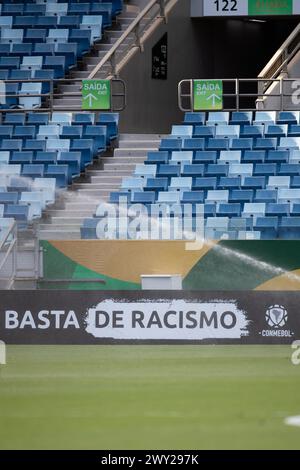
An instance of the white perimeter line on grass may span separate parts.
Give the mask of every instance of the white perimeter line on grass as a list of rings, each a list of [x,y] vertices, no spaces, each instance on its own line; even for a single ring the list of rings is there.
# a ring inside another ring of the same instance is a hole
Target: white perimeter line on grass
[[[284,423],[287,425],[295,426],[299,426],[300,428],[300,415],[296,416],[293,416],[285,418]]]

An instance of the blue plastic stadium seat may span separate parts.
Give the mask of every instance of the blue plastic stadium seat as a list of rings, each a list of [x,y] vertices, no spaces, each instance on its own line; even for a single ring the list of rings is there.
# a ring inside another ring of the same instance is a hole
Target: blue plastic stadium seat
[[[10,204],[9,204],[5,206],[4,212],[4,216],[6,217],[15,219],[18,222],[26,222],[28,221],[29,209],[28,205]]]
[[[180,176],[180,166],[176,164],[170,165],[172,164],[161,164],[158,169],[157,175],[160,177],[166,177],[170,178],[173,177]]]
[[[104,125],[107,127],[107,136],[109,140],[113,140],[117,138],[118,132],[119,114],[117,113],[101,113],[97,121],[97,124]]]
[[[25,125],[23,126],[16,125],[14,129],[13,137],[17,139],[21,139],[19,138],[26,139],[34,139],[36,135],[36,127],[34,126]]]
[[[292,136],[299,137],[300,135],[300,125],[298,124],[293,124],[289,126],[288,132],[287,136],[290,137],[294,137]]]
[[[46,149],[46,142],[45,140],[27,139],[26,139],[23,144],[23,150],[43,151],[47,150]]]
[[[18,202],[19,196],[18,192],[0,192],[0,204],[17,204]]]
[[[73,119],[72,123],[76,125],[93,125],[95,117],[93,113],[77,113],[73,115]]]
[[[228,124],[229,122],[229,112],[217,111],[211,111],[213,112],[209,112],[208,115],[207,124]]]
[[[160,146],[160,150],[167,150],[171,152],[172,151],[181,150],[182,148],[182,139],[180,138],[165,138],[161,140]]]
[[[298,203],[293,203],[295,204],[291,204],[291,207],[290,216],[296,217],[300,217],[300,204]]]
[[[197,151],[204,150],[205,148],[205,139],[199,138],[187,138],[189,139],[184,139],[183,144],[183,150],[188,150]]]
[[[164,177],[159,177],[155,178],[148,178],[144,187],[144,190],[147,191],[157,191],[155,192],[162,191],[166,191],[168,188],[168,178]]]
[[[253,124],[252,123],[253,117],[253,113],[251,112],[243,112],[237,111],[239,112],[232,112],[230,122],[230,124],[249,125]]]
[[[188,203],[193,204],[197,203],[201,204],[204,203],[204,191],[185,191],[182,193],[181,202],[184,203]]]
[[[266,155],[266,151],[264,150],[246,150],[242,156],[242,161],[245,163],[264,163],[265,161]]]
[[[33,160],[33,152],[31,151],[27,151],[15,152],[15,151],[11,153],[10,159],[10,163],[16,164],[17,163],[27,164],[31,164]]]
[[[209,150],[217,150],[219,151],[224,150],[228,150],[229,148],[229,139],[223,138],[209,138],[207,143],[206,144],[206,149]]]
[[[71,140],[70,149],[68,150],[75,151],[80,151],[82,156],[82,160],[85,166],[89,165],[93,160],[93,149],[94,145],[93,140],[89,139],[73,139]]]
[[[277,123],[280,124],[299,124],[299,111],[281,111],[283,112],[279,112],[279,114],[277,118]]]
[[[216,189],[217,187],[217,177],[197,177],[193,185],[193,189],[196,190],[207,190]]]
[[[168,163],[169,156],[168,152],[160,151],[154,151],[152,152],[148,152],[147,157],[146,161],[145,159],[145,164],[164,164]]]
[[[287,124],[276,125],[272,124],[268,124],[265,128],[265,137],[270,138],[276,137],[278,138],[282,137],[286,137],[288,132],[288,128]]]
[[[207,140],[210,138],[216,137],[215,136],[216,129],[215,126],[205,126],[199,125],[201,126],[196,125],[194,129],[193,137],[198,138],[204,138]]]
[[[228,201],[231,202],[236,202],[245,203],[252,202],[254,198],[254,191],[252,190],[238,190],[234,189],[229,191],[229,197]]]
[[[81,138],[83,133],[83,129],[82,126],[77,126],[74,125],[70,126],[62,126],[62,128],[60,134],[62,138],[73,139],[79,139]]]
[[[56,184],[58,188],[63,188],[67,186],[68,182],[68,165],[48,165],[46,172],[45,171],[45,176],[51,178],[55,178],[56,180]]]
[[[266,180],[265,176],[246,176],[243,181],[242,187],[244,188],[242,189],[264,189],[266,186]]]
[[[240,137],[249,138],[260,138],[263,136],[264,132],[264,126],[262,125],[244,125],[246,126],[242,126],[240,132]]]
[[[277,145],[277,139],[275,138],[257,138],[254,142],[254,146],[253,148],[258,150],[261,149],[276,149]]]
[[[47,113],[35,113],[29,112],[28,115],[27,119],[27,123],[30,125],[48,125],[49,121],[49,114]]]
[[[221,217],[239,217],[241,214],[241,204],[239,203],[220,203],[220,204],[217,210],[217,215]]]
[[[281,166],[280,167],[278,173],[278,175],[299,176],[300,176],[300,164],[295,164],[283,163],[279,165]]]
[[[253,146],[253,138],[233,138],[230,144],[230,149],[235,150],[241,150],[245,151],[248,150],[252,150]]]
[[[293,176],[291,180],[291,184],[290,187],[293,188],[300,188],[300,176]]]
[[[241,185],[241,177],[237,176],[233,177],[221,177],[219,182],[218,184],[218,188],[221,189],[240,189]]]
[[[153,204],[155,201],[156,196],[155,192],[151,191],[146,191],[148,192],[139,191],[141,192],[133,192],[131,196],[131,201],[132,203],[145,204]]]
[[[181,164],[188,163],[192,163],[193,157],[193,151],[173,151],[171,154],[170,164],[177,163],[183,163]]]
[[[200,176],[204,176],[205,169],[203,164],[184,164],[182,172],[181,171],[182,176],[190,176],[195,177]]]
[[[256,176],[272,176],[276,175],[277,171],[277,167],[275,163],[265,163],[259,164],[261,163],[256,163],[254,167],[253,175]]]
[[[223,164],[208,164],[205,172],[206,176],[220,176],[218,177],[224,176],[228,176],[229,169],[229,165]]]
[[[280,217],[285,216],[287,217],[289,215],[290,211],[290,204],[284,204],[272,203],[268,203],[266,206],[266,215],[269,216],[276,216]]]
[[[283,137],[282,139],[281,137],[279,144],[279,148],[284,149],[299,149],[300,147],[300,137]]]
[[[268,163],[287,163],[289,160],[289,151],[287,150],[271,150],[267,151],[265,162]]]
[[[55,164],[57,159],[57,155],[56,152],[37,151],[34,160],[34,162],[41,163],[45,165],[51,164]]]
[[[217,151],[196,151],[194,158],[194,163],[213,164],[215,164],[217,161]]]
[[[204,125],[206,117],[205,112],[186,112],[184,118],[184,124],[193,125]]]
[[[117,192],[111,192],[110,195],[109,202],[113,204],[116,204],[122,201],[123,202],[126,198],[127,202],[130,200],[131,193],[130,193],[126,191],[119,191]]]
[[[279,238],[288,239],[300,239],[300,217],[282,217],[281,222],[280,221],[278,232]]]
[[[107,139],[106,132],[107,134],[106,127],[104,126],[89,125],[84,128],[84,134],[83,132],[84,139],[91,139],[93,142],[93,146],[94,154],[97,154],[106,150]]]
[[[254,230],[260,232],[260,237],[262,240],[266,240],[270,239],[272,240],[277,238],[278,234],[278,217],[274,217],[268,216],[270,217],[257,217],[254,223]]]
[[[276,203],[277,201],[277,190],[265,189],[257,189],[254,201],[257,203]]]
[[[275,123],[276,121],[276,111],[256,111],[254,121],[256,123]]]
[[[45,168],[43,164],[24,164],[22,170],[22,176],[34,178],[37,177],[42,177],[44,176]]]

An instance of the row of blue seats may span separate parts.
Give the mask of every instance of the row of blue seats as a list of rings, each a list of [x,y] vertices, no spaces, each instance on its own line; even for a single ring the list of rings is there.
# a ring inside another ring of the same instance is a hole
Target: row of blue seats
[[[240,149],[247,150],[255,149],[259,150],[276,149],[288,149],[292,148],[299,149],[300,141],[300,137],[294,137],[268,138],[259,137],[250,139],[243,139],[239,138],[235,139],[219,138],[210,137],[206,139],[192,139],[170,138],[166,138],[162,139],[159,148],[160,150],[179,151],[183,149],[187,150],[192,149],[197,150],[230,150],[228,149],[236,150]],[[184,144],[187,139],[188,143]],[[192,141],[197,140],[197,143]]]
[[[263,123],[268,122],[280,124],[300,124],[300,111],[254,111],[256,112],[235,111],[231,113],[222,111],[218,112],[213,111],[208,113],[204,112],[189,112],[185,113],[184,119],[183,123],[189,125],[224,124],[249,125],[254,122],[259,123]]]
[[[117,202],[120,194],[129,199],[130,193],[137,192],[141,192],[141,197],[147,198],[147,191],[153,191],[157,192],[168,191],[169,186],[171,190],[185,191],[189,189],[194,191],[196,200],[197,200],[199,189],[206,192],[209,190],[244,190],[240,193],[236,193],[250,202],[254,197],[253,189],[259,191],[255,197],[259,199],[263,202],[262,199],[272,202],[277,200],[277,189],[282,188],[286,189],[293,188],[300,188],[300,176],[283,176],[254,176],[241,178],[240,176],[230,177],[203,177],[189,178],[186,183],[184,180],[181,185],[178,182],[179,178],[174,178],[170,179],[165,177],[147,178],[143,186],[138,187],[137,184],[135,188],[129,189],[128,186],[133,185],[131,181],[128,184],[126,179],[120,192],[111,193],[111,202]]]
[[[296,176],[300,175],[300,163],[236,163],[234,162],[226,163],[220,162],[222,163],[209,163],[205,165],[201,163],[197,164],[189,164],[179,165],[175,163],[173,164],[162,164],[153,168],[158,170],[152,172],[153,175],[137,176],[123,180],[123,187],[126,182],[126,189],[128,184],[132,184],[133,189],[138,188],[143,188],[146,182],[147,177],[165,177],[170,178],[175,177],[194,176],[192,177],[203,176],[209,177],[210,176],[223,177],[234,176],[238,177],[253,176]],[[2,147],[0,143],[0,149],[5,150],[7,149]],[[7,146],[7,140],[3,146]],[[130,189],[131,185],[127,187]]]
[[[263,189],[249,188],[245,189],[230,188],[226,190],[216,190],[215,186],[204,187],[200,185],[201,190],[185,190],[180,193],[164,191],[163,183],[160,188],[150,184],[146,191],[139,191],[127,192],[123,191],[113,192],[110,195],[110,203],[118,205],[120,202],[125,203],[135,203],[148,205],[157,202],[161,202],[173,204],[187,203],[192,204],[203,204],[207,201],[215,207],[218,203],[237,203],[241,204],[250,203],[259,203],[270,204],[268,203],[294,204],[300,202],[299,183],[298,179],[298,184],[289,188],[275,189]]]
[[[233,218],[224,217],[216,218],[212,218],[208,217],[205,221],[204,228],[204,233],[199,235],[207,239],[274,239],[278,238],[283,239],[300,239],[300,217],[259,217],[255,219]],[[96,218],[85,219],[81,227],[81,239],[93,239],[97,238],[97,227],[102,218]],[[122,238],[117,228],[115,234],[109,234],[114,238]],[[170,223],[170,233],[167,238],[175,239],[172,229],[172,225]],[[162,224],[159,238],[162,238],[165,230],[165,220],[164,223],[164,230]],[[196,222],[194,222],[194,229],[196,232]],[[139,236],[142,238],[143,234]]]
[[[151,169],[162,164],[175,163],[205,164],[218,162],[223,163],[235,162],[252,163],[290,163],[295,162],[300,163],[300,151],[297,149],[273,150],[239,150],[209,151],[199,150],[193,149],[195,150],[171,151],[173,152],[161,151],[155,151],[147,153],[147,158],[143,165],[136,166],[135,174],[139,174],[139,172],[143,175],[152,174]],[[148,167],[150,168],[148,172]]]
[[[196,127],[188,126],[173,126],[172,131],[171,138],[177,137],[184,138],[200,137],[208,139],[212,137],[223,138],[229,138],[250,137],[279,137],[296,136],[300,135],[300,124],[282,124],[264,123],[266,124],[238,125],[226,125],[194,126]]]
[[[86,18],[90,18],[90,24],[96,24],[93,18],[101,16],[101,22],[104,28],[112,25],[112,8],[110,3],[97,6],[97,11],[93,11],[86,14],[82,14],[58,16],[0,16],[0,29],[13,29],[30,28],[32,27],[52,29],[69,28],[79,28],[88,21]]]
[[[81,57],[84,53],[85,54],[90,50],[91,42],[92,35],[90,30],[76,29],[71,29],[69,32],[68,42],[60,43],[54,42],[46,43],[45,41],[46,37],[43,30],[28,30],[27,35],[22,41],[15,41],[15,43],[8,43],[0,39],[0,47],[9,45],[10,47],[16,51],[19,50],[18,56],[24,55],[23,51],[25,51],[27,45],[32,51],[31,55],[41,55],[49,53],[50,54],[54,52],[52,46],[54,45],[58,47],[58,44],[72,44],[77,46],[77,57]]]
[[[95,145],[104,150],[109,141],[107,138],[107,130],[106,126],[98,125],[81,126],[79,125],[63,125],[53,124],[51,125],[39,125],[41,126],[28,125],[20,126],[0,125],[0,142],[4,139],[33,139],[37,138],[38,140],[43,139],[58,138],[69,139],[92,138],[95,140]]]
[[[82,132],[86,133],[87,126],[106,126],[107,145],[112,140],[117,138],[118,133],[119,113],[101,113],[96,115],[93,113],[74,113],[54,112],[51,116],[47,113],[32,112],[24,113],[12,113],[7,113],[4,115],[3,122],[6,126],[13,126],[14,131],[17,126],[26,126],[24,125],[35,126],[57,125],[62,126],[78,126],[82,128]]]
[[[95,17],[96,25],[86,25],[82,26],[78,29],[74,28],[70,29],[32,29],[0,29],[0,44],[10,44],[35,43],[58,43],[79,42],[79,40],[86,40],[85,48],[87,45],[87,40],[89,40],[89,47],[95,41],[101,39],[102,33],[102,26],[99,24],[101,17]]]
[[[122,11],[123,5],[123,0],[112,0],[104,2],[97,0],[90,1],[88,0],[83,3],[73,1],[69,2],[67,0],[63,3],[57,2],[50,2],[46,4],[40,3],[23,2],[21,3],[5,3],[0,6],[0,14],[3,16],[13,16],[20,15],[29,16],[33,15],[50,16],[82,15],[93,14],[98,14],[103,11],[107,11],[111,17],[114,17]]]

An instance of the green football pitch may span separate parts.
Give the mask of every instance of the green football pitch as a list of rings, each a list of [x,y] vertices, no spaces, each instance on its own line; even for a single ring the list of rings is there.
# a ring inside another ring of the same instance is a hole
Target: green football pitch
[[[281,449],[300,448],[300,427],[287,426],[284,421],[287,416],[300,415],[300,367],[291,364],[291,347],[285,346],[133,346],[9,346],[7,352],[7,365],[0,368],[0,449],[7,449],[239,449]]]

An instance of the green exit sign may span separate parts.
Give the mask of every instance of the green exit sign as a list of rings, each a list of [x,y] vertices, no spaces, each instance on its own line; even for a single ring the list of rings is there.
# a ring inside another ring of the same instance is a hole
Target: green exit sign
[[[82,110],[111,110],[111,85],[110,80],[82,80]]]
[[[219,110],[223,110],[223,84],[222,80],[193,80],[193,107],[194,111],[209,110],[207,111]]]
[[[251,15],[293,15],[293,0],[249,0],[248,7],[248,14]]]

